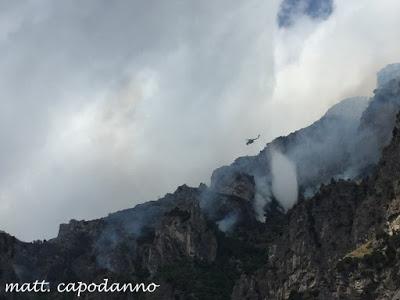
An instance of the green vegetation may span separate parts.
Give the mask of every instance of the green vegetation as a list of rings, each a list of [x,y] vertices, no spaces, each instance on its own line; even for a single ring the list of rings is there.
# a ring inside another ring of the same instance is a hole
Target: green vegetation
[[[233,287],[242,272],[248,273],[252,273],[265,264],[267,258],[267,254],[266,250],[253,247],[243,241],[238,237],[228,236],[219,232],[218,237],[218,256],[215,263],[209,264],[194,261],[182,260],[161,269],[158,276],[173,285],[180,291],[184,293],[187,299],[198,299],[205,300],[210,299],[217,300],[230,299]]]
[[[160,272],[160,277],[172,284],[180,291],[184,292],[186,295],[186,299],[217,299],[215,300],[229,299],[233,286],[236,275],[233,269],[220,269],[221,266],[213,265],[209,265],[183,260],[172,265],[163,268]]]

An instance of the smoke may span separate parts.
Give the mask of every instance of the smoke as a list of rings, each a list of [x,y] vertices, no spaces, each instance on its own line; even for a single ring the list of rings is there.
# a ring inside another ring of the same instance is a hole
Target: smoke
[[[383,111],[380,104],[376,105],[375,114],[382,115],[381,117],[386,120],[385,130],[379,130],[375,135],[373,127],[363,127],[361,121],[363,114],[371,105],[375,105],[380,100],[363,97],[357,97],[344,100],[329,109],[323,117],[310,126],[293,133],[289,136],[277,138],[271,143],[258,156],[239,158],[231,167],[240,171],[244,171],[253,175],[255,179],[256,191],[253,205],[257,218],[261,222],[265,221],[265,210],[273,198],[287,211],[297,200],[298,188],[305,197],[310,197],[316,192],[322,183],[327,183],[333,178],[351,179],[367,175],[364,168],[377,162],[383,143],[375,142],[376,136],[386,136],[391,130],[391,116],[398,110],[392,107]],[[213,176],[216,181],[225,172],[229,172],[229,168],[224,167],[217,170]],[[388,100],[383,103],[396,103]],[[383,95],[381,99],[387,99]]]
[[[268,203],[270,203],[272,195],[270,189],[269,180],[265,177],[256,176],[255,178],[255,182],[256,192],[254,198],[254,203],[253,205],[256,217],[256,219],[260,222],[265,222],[265,209]]]
[[[299,187],[303,196],[310,197],[318,190],[321,184],[329,182],[332,178],[341,179],[356,179],[368,176],[380,157],[383,149],[390,141],[396,115],[400,108],[400,91],[398,87],[400,80],[400,64],[391,64],[378,73],[378,80],[380,84],[374,92],[375,96],[370,99],[363,97],[357,97],[343,100],[328,110],[322,118],[306,128],[297,131],[285,137],[281,137],[268,144],[265,150],[257,156],[239,158],[230,168],[224,167],[217,170],[212,176],[215,181],[226,172],[232,171],[231,168],[237,172],[244,171],[255,176],[256,192],[254,203],[254,208],[258,221],[264,221],[265,210],[274,197],[285,210],[291,208],[296,201]]]
[[[249,151],[242,141],[261,127],[262,104],[272,91],[273,73],[273,34],[279,1],[252,0],[240,3],[225,0],[219,2],[145,1],[137,0],[112,3],[106,1],[64,2],[26,0],[23,4],[11,3],[2,5],[0,37],[0,137],[2,144],[0,155],[0,228],[25,240],[54,237],[59,225],[71,219],[92,219],[160,197],[184,183],[196,185],[207,180],[215,167]],[[255,154],[262,145],[251,150]]]
[[[357,157],[357,151],[353,148],[359,140],[360,130],[359,132],[360,121],[362,114],[367,107],[369,103],[368,99],[364,97],[357,97],[344,100],[329,110],[320,121],[296,134],[289,142],[285,150],[285,154],[297,165],[299,183],[302,187],[315,190],[319,184],[328,181],[333,177],[342,176],[346,173],[353,173],[355,174],[359,172],[356,165],[350,161],[350,157]]]
[[[235,224],[237,223],[238,219],[238,215],[234,213],[232,213],[227,215],[221,220],[216,222],[217,225],[220,231],[225,232],[225,233],[230,231],[233,230]]]
[[[278,27],[276,20],[281,1],[189,1],[123,1],[118,3],[105,1],[33,1],[4,3],[0,15],[0,137],[2,144],[0,155],[0,228],[25,240],[54,237],[59,224],[71,219],[94,218],[156,198],[184,183],[192,185],[207,181],[213,169],[239,156],[256,154],[268,141],[314,122],[339,100],[357,95],[370,95],[375,86],[375,72],[388,63],[400,60],[399,19],[400,2],[396,0],[336,0],[332,13],[325,20],[299,15],[291,27]],[[297,165],[299,185],[302,177],[296,157],[303,157],[300,150],[292,154],[281,152]],[[250,146],[245,145],[244,140],[260,133],[263,139]],[[263,207],[264,196],[258,195],[258,206]]]
[[[398,63],[392,63],[394,64],[390,64],[378,72],[377,77],[377,83],[378,87],[382,87],[389,84],[389,82],[396,78],[400,78],[400,64]]]
[[[273,151],[271,155],[271,163],[272,185],[272,192],[283,208],[288,209],[292,207],[296,203],[298,195],[298,188],[296,170],[296,166],[286,157],[283,154],[276,151]]]

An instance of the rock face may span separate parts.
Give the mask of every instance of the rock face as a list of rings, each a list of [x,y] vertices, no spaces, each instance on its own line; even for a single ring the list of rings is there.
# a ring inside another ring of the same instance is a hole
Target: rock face
[[[103,278],[127,278],[129,282],[140,279],[144,280],[154,276],[160,268],[183,259],[194,260],[206,263],[211,263],[216,259],[217,246],[216,235],[202,213],[199,206],[199,199],[201,192],[197,189],[181,186],[174,194],[170,194],[157,202],[151,202],[128,211],[119,212],[103,219],[88,221],[79,221],[73,220],[68,224],[61,224],[58,237],[52,240],[29,243],[23,243],[4,233],[0,233],[0,281],[3,287],[5,282],[16,281],[29,282],[39,279],[45,279],[54,283],[61,282],[80,281],[95,282]],[[114,295],[117,299],[127,297],[127,295]],[[63,299],[60,295],[51,295],[51,299],[59,297]],[[147,221],[141,225],[141,219]],[[146,223],[151,219],[153,223]],[[164,299],[160,295],[158,299]]]
[[[67,224],[62,224],[57,237],[48,241],[22,242],[4,232],[0,232],[0,287],[6,282],[31,282],[37,279],[49,281],[53,285],[62,282],[100,282],[105,278],[118,282],[158,282],[161,286],[154,294],[84,294],[85,299],[272,299],[400,299],[400,114],[400,80],[387,70],[372,100],[349,99],[329,110],[323,118],[307,128],[273,141],[257,156],[239,158],[231,165],[216,170],[212,175],[210,188],[204,185],[194,188],[182,185],[175,192],[155,201],[144,203],[97,220],[87,221],[72,220]],[[270,155],[277,150],[296,164],[300,191],[297,203],[285,212],[270,189],[272,179]],[[0,288],[0,299],[65,299],[66,295],[52,293],[43,295],[31,294],[7,294]],[[265,222],[260,222],[260,208],[265,217]]]
[[[177,190],[178,197],[182,196],[183,203],[175,207],[164,215],[160,225],[155,229],[154,238],[143,254],[143,267],[148,269],[151,274],[155,274],[160,266],[171,264],[178,261],[183,258],[193,259],[202,262],[211,263],[216,259],[217,245],[216,236],[208,226],[204,216],[201,212],[195,191],[190,191],[183,187]]]
[[[214,173],[211,178],[211,187],[215,192],[226,195],[231,196],[237,197],[247,201],[251,201],[255,195],[255,185],[254,178],[246,173],[236,171],[228,167],[224,167],[220,169],[220,173]]]

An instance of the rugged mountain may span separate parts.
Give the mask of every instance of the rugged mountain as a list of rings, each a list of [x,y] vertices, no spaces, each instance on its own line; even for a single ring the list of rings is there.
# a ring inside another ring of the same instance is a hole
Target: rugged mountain
[[[100,282],[104,278],[117,282],[156,282],[162,286],[153,294],[83,294],[86,299],[400,299],[400,114],[400,78],[397,73],[398,66],[390,66],[379,74],[378,86],[372,99],[356,98],[345,100],[328,111],[319,121],[286,137],[277,138],[256,156],[239,158],[231,165],[220,168],[213,173],[210,188],[202,184],[195,189],[184,185],[161,199],[118,212],[101,219],[89,221],[73,221],[60,225],[58,236],[52,240],[24,243],[4,232],[0,232],[0,287],[6,282],[31,282],[37,279],[49,281],[54,286],[60,282]],[[279,153],[296,166],[296,172],[299,189],[297,202],[291,207],[284,207],[274,186],[273,153]],[[58,294],[54,292],[42,294],[6,294],[0,289],[0,299],[74,299],[74,294]]]
[[[297,204],[286,214],[281,236],[269,244],[267,263],[259,270],[253,274],[242,275],[235,285],[232,299],[398,299],[400,292],[400,252],[399,248],[400,210],[399,180],[400,176],[400,114],[394,128],[392,142],[385,149],[378,165],[372,176],[359,182],[339,180],[323,186],[315,196]]]

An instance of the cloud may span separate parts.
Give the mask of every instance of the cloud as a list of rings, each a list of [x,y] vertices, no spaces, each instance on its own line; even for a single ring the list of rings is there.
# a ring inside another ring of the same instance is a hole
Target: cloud
[[[324,20],[328,18],[332,13],[334,8],[333,5],[333,0],[283,0],[280,6],[280,9],[278,13],[278,23],[280,27],[290,27],[295,25],[298,19],[304,16],[316,20]]]
[[[324,23],[302,17],[291,28],[279,29],[276,22],[280,1],[249,0],[239,3],[226,0],[217,2],[205,1],[75,1],[28,0],[0,5],[0,138],[2,142],[0,153],[0,228],[26,240],[55,236],[59,223],[74,218],[90,219],[158,197],[184,183],[196,185],[201,181],[207,181],[213,169],[241,155],[256,154],[266,142],[277,136],[307,125],[321,116],[331,105],[348,96],[370,93],[375,84],[374,73],[388,62],[399,61],[399,1],[336,1],[332,15]],[[245,139],[260,134],[264,138],[248,148]]]
[[[59,222],[65,222],[72,218],[93,218],[161,196],[184,183],[196,185],[201,181],[207,181],[214,168],[249,150],[243,143],[244,139],[255,134],[262,122],[260,108],[266,94],[271,92],[273,77],[273,33],[278,1],[267,2],[256,0],[247,1],[240,4],[229,1],[212,2],[152,1],[125,1],[112,4],[108,1],[60,2],[31,0],[20,4],[3,4],[0,38],[0,136],[2,143],[0,154],[0,228],[26,240],[55,236]]]
[[[280,111],[285,111],[287,119],[285,132],[289,132],[306,123],[311,123],[319,117],[332,105],[342,99],[354,96],[369,96],[376,85],[376,72],[389,63],[400,61],[399,51],[400,43],[398,38],[400,21],[394,13],[400,9],[400,3],[394,0],[376,1],[370,1],[354,0],[350,1],[336,0],[335,9],[329,19],[316,25],[306,17],[299,21],[295,27],[288,29],[282,29],[277,32],[275,57],[276,67],[276,83],[273,100],[276,104],[275,108]],[[279,124],[279,112],[273,122]]]

